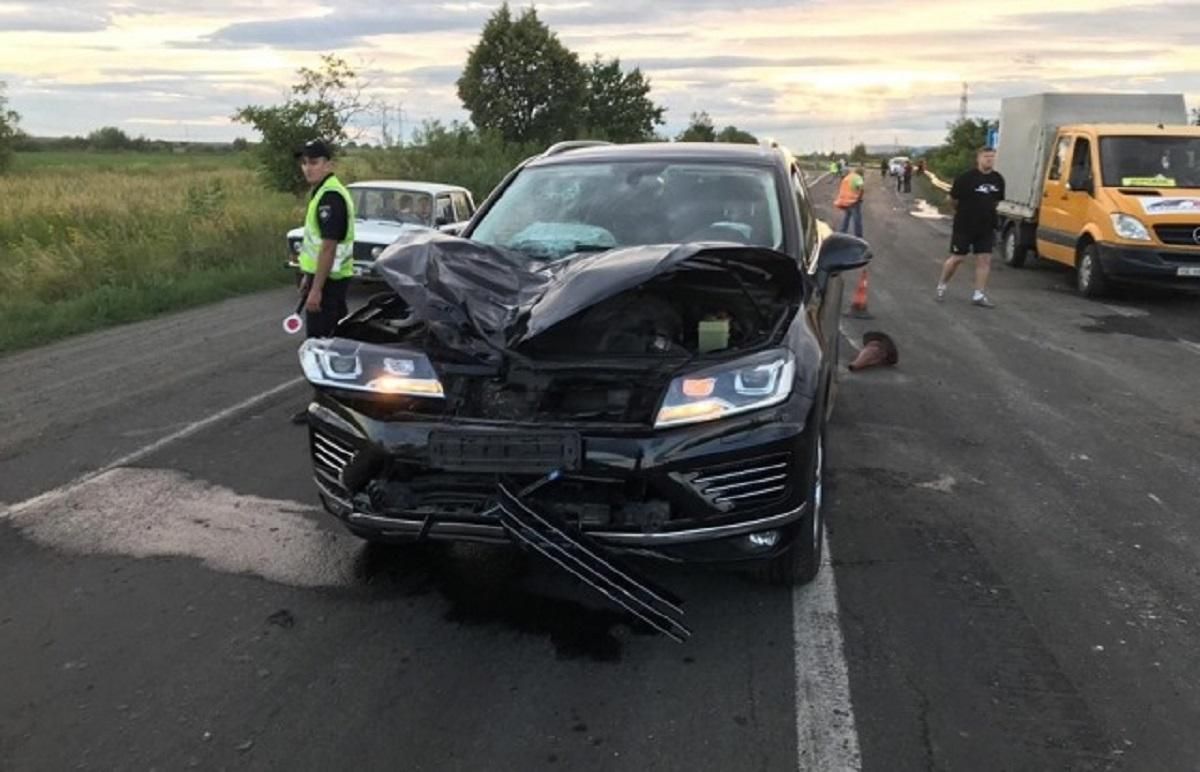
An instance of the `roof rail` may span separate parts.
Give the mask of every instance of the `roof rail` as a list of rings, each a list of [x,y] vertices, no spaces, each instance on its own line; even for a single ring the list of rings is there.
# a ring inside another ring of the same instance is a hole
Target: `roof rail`
[[[559,142],[554,144],[541,153],[539,157],[544,158],[560,154],[571,150],[588,147],[611,145],[611,142],[598,140],[572,140]]]

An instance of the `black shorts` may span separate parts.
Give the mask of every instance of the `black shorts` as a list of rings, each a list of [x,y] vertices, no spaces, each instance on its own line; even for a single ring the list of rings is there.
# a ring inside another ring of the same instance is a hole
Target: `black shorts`
[[[327,279],[322,289],[322,301],[320,310],[316,313],[305,311],[305,331],[308,338],[332,336],[337,323],[348,313],[347,298],[347,290],[350,283],[348,279],[339,280]]]
[[[964,256],[968,254],[990,254],[994,248],[995,240],[995,234],[991,229],[975,232],[955,229],[952,233],[951,242],[951,255]]]

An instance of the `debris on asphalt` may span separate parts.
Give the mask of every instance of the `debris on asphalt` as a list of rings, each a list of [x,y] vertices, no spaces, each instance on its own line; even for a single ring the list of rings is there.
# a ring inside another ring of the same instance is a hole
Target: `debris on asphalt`
[[[884,333],[876,331],[869,331],[863,335],[863,348],[849,367],[852,372],[880,365],[893,366],[898,363],[898,348],[892,339]]]
[[[285,609],[281,609],[268,616],[267,623],[286,629],[292,628],[295,624],[295,618],[289,610]]]

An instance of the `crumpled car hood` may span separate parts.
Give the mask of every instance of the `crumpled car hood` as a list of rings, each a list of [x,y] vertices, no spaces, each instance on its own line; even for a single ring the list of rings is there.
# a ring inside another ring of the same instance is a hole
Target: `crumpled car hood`
[[[771,249],[727,243],[664,244],[627,247],[596,253],[582,253],[549,263],[535,262],[526,255],[433,231],[409,232],[407,238],[390,246],[375,263],[378,273],[444,345],[489,361],[597,303],[634,288],[658,276],[678,270],[686,263],[714,266],[735,263],[799,298],[803,280],[796,259]]]

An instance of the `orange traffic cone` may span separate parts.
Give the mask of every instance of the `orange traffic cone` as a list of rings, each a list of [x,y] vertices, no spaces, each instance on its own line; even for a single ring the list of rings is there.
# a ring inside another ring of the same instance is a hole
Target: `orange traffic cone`
[[[860,275],[860,280],[857,286],[848,315],[852,317],[868,319],[873,318],[868,311],[868,291],[869,285],[868,272],[867,268],[863,268]]]
[[[889,336],[881,332],[866,332],[863,337],[864,346],[855,359],[849,366],[850,371],[855,371],[879,365],[893,366],[898,363],[898,350],[894,342]]]

